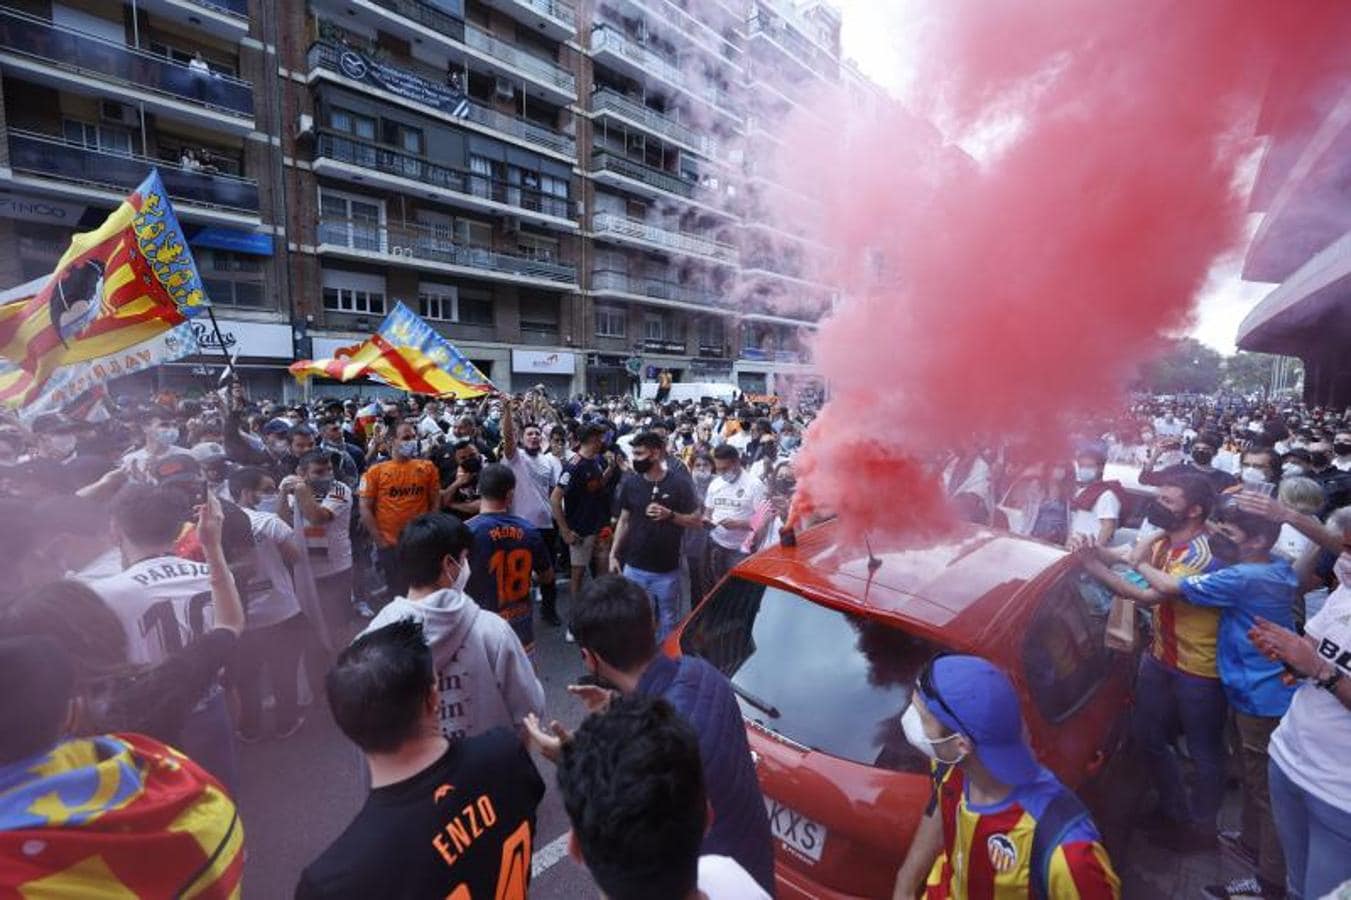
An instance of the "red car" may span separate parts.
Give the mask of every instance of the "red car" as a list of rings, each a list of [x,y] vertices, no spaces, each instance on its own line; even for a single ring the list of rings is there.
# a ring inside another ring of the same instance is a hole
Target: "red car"
[[[873,546],[873,554],[840,548],[834,523],[800,534],[796,547],[768,549],[737,566],[673,633],[665,649],[704,657],[729,677],[739,699],[776,840],[776,871],[780,898],[890,897],[894,878],[929,796],[928,759],[906,743],[900,723],[922,664],[938,652],[980,654],[1006,669],[1018,690],[1034,747],[1041,761],[1072,788],[1080,789],[1101,771],[1123,737],[1135,659],[1106,649],[1103,636],[1112,595],[1057,546],[975,527],[937,541]]]

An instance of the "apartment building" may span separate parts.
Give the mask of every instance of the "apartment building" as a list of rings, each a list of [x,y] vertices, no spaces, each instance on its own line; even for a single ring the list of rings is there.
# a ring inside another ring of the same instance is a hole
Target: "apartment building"
[[[582,0],[100,0],[0,0],[0,282],[3,288],[51,271],[73,231],[91,228],[155,165],[173,198],[241,373],[261,391],[294,390],[284,369],[297,353],[325,356],[368,335],[396,301],[416,309],[504,389],[544,383],[558,393],[629,390],[632,373],[666,367],[683,380],[732,380],[750,392],[772,391],[811,371],[803,339],[835,297],[809,268],[801,238],[766,216],[763,197],[782,189],[760,173],[755,153],[813,78],[869,86],[839,60],[839,16],[821,0]],[[189,384],[214,360],[216,337],[202,331],[208,354],[157,372],[160,381]]]

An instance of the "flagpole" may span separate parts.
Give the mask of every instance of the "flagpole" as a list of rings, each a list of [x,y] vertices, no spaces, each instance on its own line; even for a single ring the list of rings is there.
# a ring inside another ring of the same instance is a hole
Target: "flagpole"
[[[227,374],[234,376],[234,366],[217,320],[214,313],[214,309],[212,305],[208,304],[206,308],[219,348],[225,359]]]

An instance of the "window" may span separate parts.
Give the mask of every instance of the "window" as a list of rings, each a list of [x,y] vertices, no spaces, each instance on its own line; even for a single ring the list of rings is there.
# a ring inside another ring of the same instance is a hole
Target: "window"
[[[386,312],[385,283],[382,276],[363,273],[326,269],[323,273],[323,307],[328,310],[360,314],[373,314],[382,315]]]
[[[793,742],[842,759],[886,770],[927,774],[929,760],[906,742],[899,718],[909,704],[918,672],[940,648],[890,625],[816,604],[795,593],[734,577],[727,580],[692,616],[681,637],[681,651],[706,660],[730,679],[744,717]],[[804,666],[814,647],[836,647],[828,662]]]
[[[494,322],[493,306],[491,293],[487,290],[471,288],[463,288],[459,290],[458,305],[458,320],[460,324],[471,325],[492,326]]]
[[[320,241],[358,249],[384,252],[385,246],[384,217],[386,212],[382,201],[320,189]]]
[[[521,330],[536,332],[557,332],[559,324],[559,298],[551,295],[534,295],[523,292],[519,301]]]
[[[381,125],[383,143],[400,149],[408,153],[416,155],[423,155],[423,135],[422,131],[392,120],[382,120]]]
[[[429,319],[457,322],[456,308],[457,304],[457,288],[452,285],[424,282],[419,285],[418,297],[420,314]]]
[[[601,337],[608,337],[623,338],[625,334],[625,312],[621,309],[602,307],[596,307],[595,311],[596,325],[596,336]]]
[[[473,247],[486,248],[491,248],[492,240],[492,224],[476,220],[464,218],[456,218],[454,225],[454,236],[457,243]]]
[[[66,118],[63,122],[63,136],[68,141],[91,149],[114,154],[128,156],[132,155],[132,134],[130,130],[104,125],[97,125]]]
[[[567,179],[541,174],[539,177],[539,189],[543,194],[562,199],[567,199],[569,195],[569,185]]]
[[[331,124],[334,129],[367,140],[374,140],[376,133],[376,120],[372,117],[335,107],[331,115]]]
[[[541,262],[553,262],[558,258],[559,240],[522,232],[517,235],[517,251],[522,257]]]
[[[705,317],[699,321],[697,334],[699,345],[703,347],[722,349],[724,343],[724,334],[723,319],[719,317]]]
[[[1110,666],[1110,652],[1105,645],[1105,631],[1112,600],[1111,591],[1081,570],[1075,569],[1048,589],[1028,631],[1023,650],[1023,662],[1029,690],[1042,716],[1052,724],[1062,722],[1080,709],[1107,677]]]

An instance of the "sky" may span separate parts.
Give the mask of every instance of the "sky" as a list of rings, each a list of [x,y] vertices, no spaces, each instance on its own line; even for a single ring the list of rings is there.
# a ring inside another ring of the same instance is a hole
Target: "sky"
[[[913,10],[904,0],[831,0],[842,13],[843,56],[854,61],[869,78],[898,95],[908,93],[911,73],[904,61],[915,53],[913,29],[907,29],[906,8]],[[1240,278],[1241,254],[1235,256],[1217,261],[1197,302],[1195,323],[1189,333],[1203,343],[1226,355],[1234,352],[1238,325],[1249,312],[1275,285],[1245,282]],[[1256,218],[1250,223],[1250,232],[1256,228]]]

